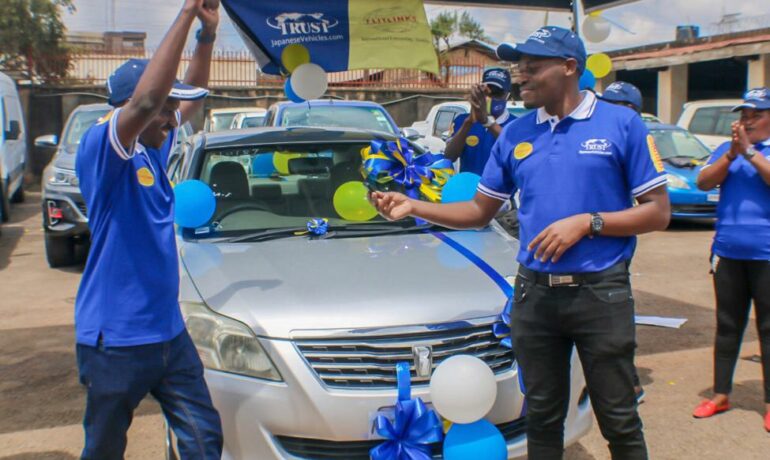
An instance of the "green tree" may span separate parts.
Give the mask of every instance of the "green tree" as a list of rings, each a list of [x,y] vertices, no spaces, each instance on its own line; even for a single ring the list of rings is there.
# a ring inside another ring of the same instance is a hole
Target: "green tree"
[[[0,7],[3,13],[0,17],[0,67],[6,70],[22,72],[26,77],[34,81],[53,82],[59,81],[67,75],[71,62],[71,52],[64,42],[64,38],[66,29],[61,19],[62,10],[74,12],[73,0],[0,0]]]
[[[456,13],[445,12],[441,12],[434,18],[430,22],[431,31],[434,42],[434,46],[438,52],[440,49],[441,41],[447,49],[449,48],[450,39],[458,31],[458,18]]]
[[[442,74],[445,82],[449,81],[451,66],[446,52],[450,47],[450,42],[453,37],[458,36],[470,39],[488,41],[492,40],[486,34],[481,24],[477,21],[465,10],[459,17],[457,12],[443,11],[433,18],[430,22],[431,31],[433,39],[433,44],[439,59],[439,64],[442,69]]]
[[[476,20],[465,10],[460,17],[457,24],[457,31],[460,36],[473,40],[477,40],[489,42],[491,38],[487,36],[482,25]]]

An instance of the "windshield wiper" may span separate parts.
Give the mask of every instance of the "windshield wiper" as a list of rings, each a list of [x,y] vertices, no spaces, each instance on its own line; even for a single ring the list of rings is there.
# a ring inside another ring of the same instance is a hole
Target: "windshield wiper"
[[[322,238],[347,237],[382,235],[412,232],[422,231],[436,227],[431,224],[423,225],[412,225],[408,226],[383,223],[384,224],[360,224],[329,226],[328,231]],[[294,227],[290,228],[267,229],[243,235],[236,236],[222,240],[223,243],[258,242],[309,235],[306,227]]]

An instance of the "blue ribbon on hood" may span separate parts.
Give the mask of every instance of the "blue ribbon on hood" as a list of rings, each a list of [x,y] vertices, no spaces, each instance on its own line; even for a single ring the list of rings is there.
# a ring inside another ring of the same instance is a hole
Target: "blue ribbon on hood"
[[[442,424],[435,411],[428,409],[420,397],[411,399],[410,376],[410,365],[406,362],[400,362],[396,364],[398,388],[398,397],[393,420],[384,415],[377,415],[375,429],[377,434],[387,440],[370,450],[370,459],[375,460],[431,460],[431,444],[441,442],[444,436]]]

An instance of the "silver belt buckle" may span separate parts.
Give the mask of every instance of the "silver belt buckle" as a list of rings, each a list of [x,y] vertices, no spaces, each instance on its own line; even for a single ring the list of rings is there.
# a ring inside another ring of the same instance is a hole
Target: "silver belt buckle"
[[[573,276],[569,275],[557,275],[549,274],[548,282],[550,287],[563,286],[573,286],[577,285],[574,280]]]

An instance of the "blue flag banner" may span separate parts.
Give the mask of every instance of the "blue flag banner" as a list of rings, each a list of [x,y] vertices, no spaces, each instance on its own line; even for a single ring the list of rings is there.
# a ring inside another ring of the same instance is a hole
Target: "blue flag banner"
[[[433,46],[430,30],[422,0],[327,0],[321,1],[299,0],[266,1],[244,0],[221,0],[224,7],[264,73],[276,75],[290,73],[282,59],[282,52],[288,45],[301,45],[308,50],[311,62],[320,66],[327,72],[375,68],[413,68],[438,74],[438,59]]]

